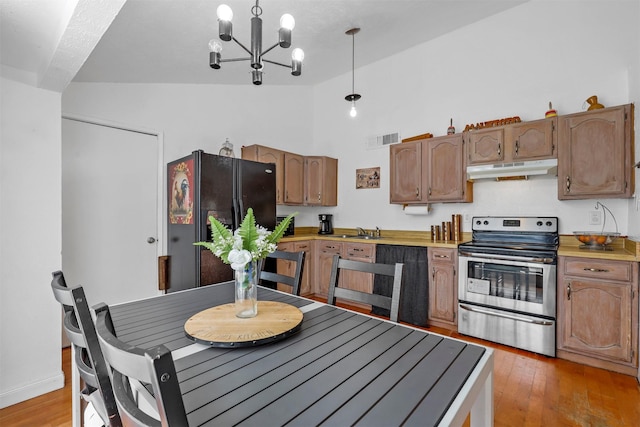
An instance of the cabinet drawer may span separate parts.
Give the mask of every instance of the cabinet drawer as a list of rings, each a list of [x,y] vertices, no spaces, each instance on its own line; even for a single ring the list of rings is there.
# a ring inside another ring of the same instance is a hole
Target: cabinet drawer
[[[366,244],[350,243],[346,243],[345,246],[344,257],[349,258],[360,258],[373,259],[375,255],[375,244]]]
[[[585,258],[570,258],[565,260],[564,269],[563,273],[566,275],[600,279],[624,281],[631,281],[632,277],[632,268],[631,263],[623,261],[611,261],[597,260]]]
[[[329,253],[337,254],[341,254],[343,247],[341,243],[337,243],[328,241],[329,242],[320,242],[318,246],[319,251]]]
[[[429,262],[450,262],[454,260],[455,253],[456,249],[446,248],[442,248],[432,247],[428,249],[428,254]]]

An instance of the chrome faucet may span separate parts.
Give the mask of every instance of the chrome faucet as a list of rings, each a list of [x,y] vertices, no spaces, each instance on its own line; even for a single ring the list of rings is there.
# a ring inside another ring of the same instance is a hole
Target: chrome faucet
[[[381,230],[376,225],[375,236],[376,237],[378,238],[381,237]]]
[[[366,236],[367,234],[366,230],[360,227],[356,227],[356,229],[359,237],[360,236]]]

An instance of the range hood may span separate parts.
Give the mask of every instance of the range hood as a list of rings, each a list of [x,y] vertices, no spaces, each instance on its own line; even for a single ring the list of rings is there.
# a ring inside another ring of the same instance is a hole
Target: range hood
[[[557,175],[557,159],[539,160],[518,162],[482,165],[476,165],[467,167],[467,171],[468,179],[476,180],[483,179],[489,179],[504,178],[520,176],[547,175]]]

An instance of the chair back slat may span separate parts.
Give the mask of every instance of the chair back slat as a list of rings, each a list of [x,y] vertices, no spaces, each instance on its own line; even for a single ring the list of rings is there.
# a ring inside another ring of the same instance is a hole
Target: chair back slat
[[[387,264],[341,259],[339,255],[334,255],[329,285],[328,298],[328,303],[332,305],[336,305],[336,299],[339,298],[386,309],[390,311],[390,320],[394,322],[398,321],[403,267],[403,263]],[[393,277],[392,296],[386,296],[340,287],[338,286],[339,282],[339,275],[341,270],[348,270],[360,272]]]

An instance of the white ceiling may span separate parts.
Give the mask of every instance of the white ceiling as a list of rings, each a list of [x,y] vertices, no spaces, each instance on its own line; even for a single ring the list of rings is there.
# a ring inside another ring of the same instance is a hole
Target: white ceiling
[[[355,68],[366,65],[523,3],[528,0],[270,0],[259,3],[263,10],[263,50],[276,43],[279,18],[284,13],[290,13],[297,19],[292,38],[292,48],[299,47],[306,51],[301,77],[292,77],[288,69],[265,63],[263,81],[265,85],[286,84],[312,85],[351,71],[351,36],[345,35],[345,31],[358,26],[362,29],[355,37]],[[127,0],[84,63],[74,70],[73,81],[82,82],[232,84],[251,84],[248,61],[224,63],[219,71],[208,66],[208,40],[217,37],[216,7],[224,1],[234,10],[234,36],[246,46],[250,46],[250,17],[254,0]],[[2,65],[34,73],[42,72],[60,47],[55,41],[65,37],[59,26],[68,20],[68,4],[89,7],[102,3],[95,0],[0,0],[2,48],[1,53]],[[276,47],[265,58],[290,64],[290,50]],[[223,58],[248,56],[236,44],[223,42]],[[77,13],[71,20],[91,31],[95,23]]]

